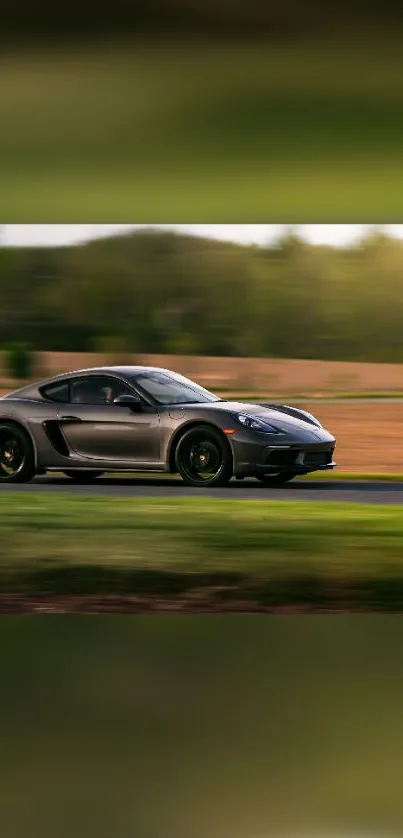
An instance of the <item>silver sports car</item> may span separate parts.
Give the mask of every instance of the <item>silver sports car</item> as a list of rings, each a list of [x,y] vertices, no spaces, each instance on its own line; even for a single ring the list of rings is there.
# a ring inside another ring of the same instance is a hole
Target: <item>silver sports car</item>
[[[179,374],[155,367],[116,366],[82,370],[56,376],[14,391],[0,399],[0,483],[27,482],[39,473],[61,472],[78,481],[91,481],[106,472],[158,472],[179,473],[185,482],[192,486],[223,486],[232,478],[255,477],[270,485],[281,484],[300,474],[334,468],[335,439],[312,415],[294,407],[272,404],[248,404],[224,400]]]

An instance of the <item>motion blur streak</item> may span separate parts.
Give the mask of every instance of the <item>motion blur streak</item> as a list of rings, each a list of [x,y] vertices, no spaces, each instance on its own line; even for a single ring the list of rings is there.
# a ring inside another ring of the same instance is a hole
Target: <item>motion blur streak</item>
[[[1,714],[1,774],[0,798],[3,834],[10,838],[31,838],[112,835],[116,838],[243,838],[247,836],[317,834],[387,834],[389,829],[401,830],[403,824],[401,707],[402,703],[402,625],[399,617],[198,617],[153,617],[1,618],[0,646],[2,665]]]
[[[215,35],[214,39],[171,31],[168,37],[151,29],[135,38],[115,34],[112,41],[99,32],[97,39],[57,42],[55,33],[32,43],[8,40],[3,51],[0,87],[0,213],[7,221],[100,221],[173,222],[294,221],[401,220],[403,173],[401,154],[403,130],[403,90],[400,34],[357,34],[356,28],[347,26],[340,36],[325,31],[316,39],[314,27],[300,41],[281,34],[279,28],[259,38]]]

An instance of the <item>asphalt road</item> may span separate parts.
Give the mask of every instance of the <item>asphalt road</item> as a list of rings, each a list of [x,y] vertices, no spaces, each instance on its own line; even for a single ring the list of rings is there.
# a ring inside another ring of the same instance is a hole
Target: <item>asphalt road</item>
[[[231,481],[227,488],[215,489],[197,489],[188,487],[179,479],[151,477],[147,478],[130,476],[121,478],[103,477],[90,484],[80,485],[68,478],[47,476],[35,478],[31,483],[2,486],[0,490],[29,493],[60,492],[82,495],[125,497],[194,497],[192,496],[222,498],[234,500],[288,500],[353,502],[395,505],[403,504],[403,483],[325,480],[315,481],[301,480],[297,479],[282,487],[267,487],[255,480]]]

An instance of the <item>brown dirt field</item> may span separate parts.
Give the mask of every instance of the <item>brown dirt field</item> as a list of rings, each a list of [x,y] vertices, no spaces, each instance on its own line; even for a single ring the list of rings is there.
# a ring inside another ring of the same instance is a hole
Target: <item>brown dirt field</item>
[[[59,372],[118,362],[134,363],[157,366],[174,369],[208,387],[238,391],[260,392],[314,396],[324,394],[353,392],[358,393],[403,391],[403,364],[390,364],[259,358],[236,358],[159,355],[140,355],[123,357],[78,353],[37,352],[35,377],[50,376]],[[0,352],[0,378],[6,378]]]
[[[340,471],[365,472],[403,472],[403,403],[352,403],[335,404],[306,402],[303,407],[315,415],[321,422],[336,438],[335,460]]]
[[[57,614],[76,613],[96,614],[103,613],[239,613],[305,614],[314,613],[372,613],[367,609],[350,609],[343,606],[329,607],[312,604],[312,605],[269,606],[251,602],[227,602],[214,599],[213,593],[206,591],[204,595],[198,598],[184,597],[176,597],[170,600],[151,596],[100,595],[84,596],[21,595],[17,594],[0,595],[0,613],[18,614],[23,613]]]

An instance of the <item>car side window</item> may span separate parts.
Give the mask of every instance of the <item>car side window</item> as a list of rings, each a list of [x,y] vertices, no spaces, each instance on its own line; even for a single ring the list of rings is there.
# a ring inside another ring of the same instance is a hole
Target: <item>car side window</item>
[[[81,378],[71,382],[71,403],[97,405],[111,405],[117,396],[131,393],[130,389],[125,383],[114,378],[93,376],[86,378]]]
[[[55,402],[64,403],[69,402],[69,381],[64,381],[51,384],[41,389],[41,395],[46,399]]]

